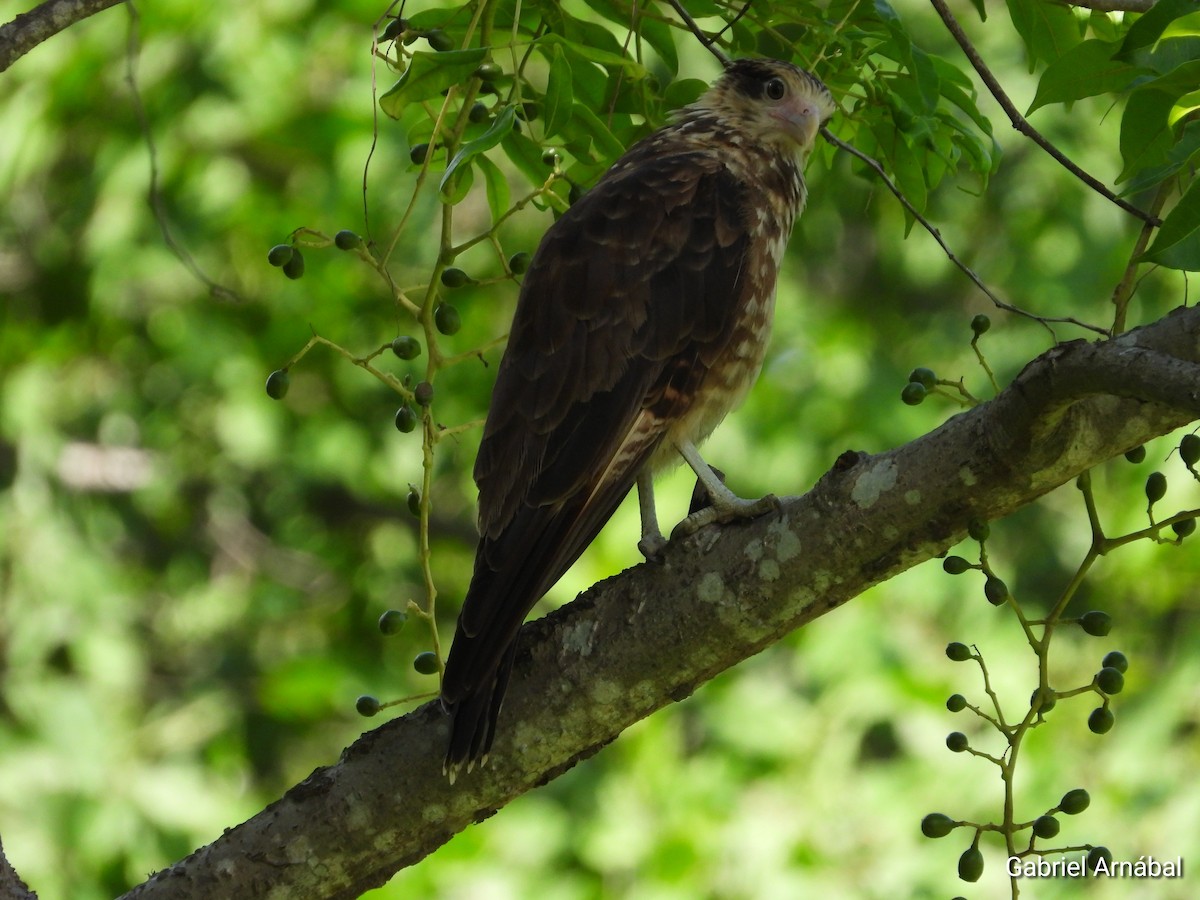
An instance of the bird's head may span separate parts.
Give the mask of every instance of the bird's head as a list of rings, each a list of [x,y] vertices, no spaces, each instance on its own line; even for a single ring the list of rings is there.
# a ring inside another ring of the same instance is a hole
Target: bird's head
[[[765,59],[740,59],[729,63],[720,78],[691,108],[710,111],[735,127],[746,140],[800,152],[805,158],[812,149],[819,129],[834,114],[835,105],[828,88],[813,75],[788,62]]]

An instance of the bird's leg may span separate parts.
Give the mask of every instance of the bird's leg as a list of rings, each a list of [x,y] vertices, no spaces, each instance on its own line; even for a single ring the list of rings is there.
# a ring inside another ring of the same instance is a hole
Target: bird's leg
[[[661,554],[668,542],[662,533],[658,523],[653,492],[652,476],[648,468],[644,468],[637,477],[637,485],[642,527],[642,535],[637,547],[649,561],[659,561]]]
[[[740,498],[729,489],[702,458],[694,444],[689,441],[680,441],[675,447],[693,470],[709,496],[711,504],[690,514],[676,526],[671,537],[684,537],[713,522],[725,522],[741,518],[752,518],[762,515],[779,507],[779,501],[772,493],[756,500]]]

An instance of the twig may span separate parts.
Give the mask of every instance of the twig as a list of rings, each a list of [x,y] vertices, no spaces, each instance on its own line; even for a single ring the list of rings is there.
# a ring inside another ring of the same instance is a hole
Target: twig
[[[176,240],[172,232],[162,198],[156,147],[148,115],[143,104],[137,79],[136,66],[140,45],[138,34],[140,16],[133,3],[126,3],[129,19],[126,59],[126,81],[130,91],[131,100],[145,140],[149,159],[149,203],[165,244],[195,278],[206,286],[213,297],[221,299],[240,302],[241,298],[235,291],[216,282],[205,273],[186,248]]]
[[[117,4],[121,0],[47,0],[28,12],[19,14],[11,21],[0,27],[0,72],[7,70],[15,61],[39,44],[81,20]]]
[[[861,151],[833,136],[826,127],[822,127],[821,134],[829,142],[853,155],[872,168],[905,208],[931,235],[943,250],[951,262],[959,269],[999,308],[1033,320],[1046,327],[1056,342],[1058,338],[1050,324],[1070,324],[1108,337],[1110,333],[1106,329],[1084,322],[1073,317],[1045,317],[1034,314],[1005,302],[983,283],[973,270],[959,259],[949,247],[939,232],[911,203],[888,176],[880,163]]]
[[[1112,296],[1112,303],[1115,309],[1112,330],[1113,334],[1119,334],[1125,330],[1127,309],[1137,285],[1136,276],[1139,265],[1139,258],[1147,248],[1154,226],[1148,221],[1141,230],[1133,248],[1125,271]],[[1156,217],[1161,210],[1169,193],[1173,190],[1175,179],[1169,179],[1160,185],[1151,205],[1150,213]]]
[[[1161,221],[1117,196],[1102,183],[1070,160],[1022,116],[984,62],[943,0],[929,0],[986,86],[1008,116],[1014,129],[1028,137],[1069,171],[1098,193],[1132,215],[1155,226],[1161,225]]]
[[[705,34],[695,21],[678,0],[667,0],[687,27],[697,38],[705,48],[709,50],[725,67],[729,64],[730,59],[717,45],[715,39]]]

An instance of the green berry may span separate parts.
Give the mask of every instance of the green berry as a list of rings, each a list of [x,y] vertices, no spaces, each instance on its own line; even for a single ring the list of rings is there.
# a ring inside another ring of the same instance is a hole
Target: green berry
[[[420,517],[421,511],[421,496],[419,492],[415,487],[410,485],[406,500],[406,504],[409,512],[415,517]]]
[[[1089,871],[1095,871],[1099,866],[1102,859],[1105,867],[1111,870],[1112,859],[1112,855],[1108,848],[1101,846],[1095,846],[1090,849],[1087,855],[1087,866]]]
[[[967,736],[961,732],[951,732],[946,739],[946,746],[953,752],[958,753],[967,750],[969,746],[969,742]]]
[[[924,385],[919,382],[914,381],[907,384],[901,393],[901,399],[907,405],[913,406],[918,405],[923,402],[926,397],[928,392]]]
[[[1124,674],[1128,669],[1129,663],[1127,657],[1120,651],[1111,651],[1104,656],[1102,663],[1102,667],[1111,667]]]
[[[1098,707],[1089,715],[1088,722],[1088,726],[1089,730],[1098,735],[1106,733],[1111,730],[1115,722],[1115,717],[1111,711],[1105,707]]]
[[[416,656],[413,661],[413,668],[420,674],[427,675],[436,674],[439,668],[437,655],[431,651],[424,651]]]
[[[418,422],[418,414],[407,404],[403,404],[397,411],[394,422],[396,429],[403,433],[410,433],[415,429]]]
[[[509,270],[514,274],[522,274],[527,270],[531,260],[531,255],[527,252],[522,251],[512,255],[508,261]]]
[[[334,237],[334,242],[336,247],[344,251],[348,251],[358,248],[362,242],[360,236],[352,231],[343,229],[337,232]]]
[[[958,712],[966,708],[967,704],[966,698],[962,695],[957,693],[950,696],[946,702],[946,708],[952,712]]]
[[[413,164],[420,165],[424,163],[429,155],[430,147],[430,143],[421,143],[413,146],[410,150],[410,159]]]
[[[1146,452],[1145,447],[1140,445],[1125,452],[1124,456],[1130,463],[1138,464],[1144,461],[1146,457]]]
[[[953,661],[965,661],[973,657],[970,648],[962,642],[952,642],[947,645],[945,652],[948,658]]]
[[[968,534],[972,540],[982,543],[990,536],[990,529],[989,525],[985,520],[975,519],[971,519],[968,524]]]
[[[1105,636],[1110,632],[1112,625],[1112,619],[1110,615],[1102,611],[1092,610],[1080,617],[1079,624],[1086,633],[1093,636]]]
[[[380,36],[380,41],[386,41],[393,40],[402,35],[407,28],[408,24],[406,19],[402,18],[398,18],[390,20]]]
[[[1043,715],[1049,712],[1056,706],[1057,700],[1056,694],[1052,689],[1048,688],[1044,690],[1038,688],[1031,694],[1030,703],[1031,709],[1040,697],[1040,705],[1038,709],[1039,714]]]
[[[1196,526],[1196,518],[1188,518],[1172,523],[1172,529],[1180,539],[1190,536],[1195,530]]]
[[[281,244],[273,246],[268,252],[267,257],[269,265],[276,267],[282,267],[290,260],[293,254],[293,247],[288,244]]]
[[[1147,479],[1145,487],[1145,493],[1150,504],[1152,505],[1162,499],[1166,492],[1167,483],[1164,475],[1157,471],[1150,474]]]
[[[946,573],[953,575],[961,574],[973,568],[971,564],[965,559],[956,555],[952,555],[945,558],[943,562],[943,568]]]
[[[406,335],[402,335],[393,339],[391,343],[391,348],[394,354],[399,358],[405,360],[411,360],[417,358],[421,353],[421,345],[417,339],[411,336]]]
[[[1124,676],[1121,671],[1114,667],[1104,667],[1099,671],[1095,677],[1095,684],[1102,692],[1108,695],[1114,695],[1119,693],[1123,690],[1124,684]]]
[[[489,112],[487,105],[481,102],[475,102],[471,107],[468,113],[468,118],[470,122],[477,123],[482,122],[488,118]]]
[[[446,303],[441,303],[435,308],[434,315],[435,326],[440,333],[448,336],[456,334],[461,328],[461,316],[455,307]]]
[[[557,165],[561,159],[561,155],[557,148],[549,147],[543,150],[541,158],[543,164],[551,168]]]
[[[265,386],[266,392],[271,399],[280,400],[284,398],[288,392],[290,385],[290,377],[287,369],[279,369],[270,373]]]
[[[1090,796],[1086,790],[1082,789],[1074,789],[1064,794],[1059,805],[1059,809],[1064,813],[1068,815],[1076,815],[1081,813],[1087,809],[1090,804]]]
[[[402,629],[407,619],[407,615],[404,611],[396,609],[388,609],[380,617],[378,621],[378,628],[382,634],[389,636],[399,633]]]
[[[380,701],[376,698],[370,695],[362,695],[357,698],[355,706],[359,715],[366,717],[373,717],[380,711],[381,705]]]
[[[455,267],[445,268],[441,275],[441,283],[448,288],[456,288],[468,284],[471,280],[465,271],[460,268]]]
[[[989,330],[991,325],[990,318],[984,314],[978,314],[971,319],[971,329],[976,336],[980,336]]]
[[[283,265],[282,270],[289,279],[296,280],[302,277],[304,273],[305,267],[304,259],[299,249],[293,248],[293,252],[291,256]]]
[[[983,854],[973,845],[961,855],[958,862],[958,874],[961,880],[969,882],[977,882],[982,874],[984,866]]]
[[[1006,602],[1009,595],[1008,589],[1005,583],[1000,579],[994,576],[989,576],[986,581],[984,590],[986,599],[994,606],[999,606]]]
[[[428,407],[432,402],[434,391],[433,387],[429,382],[423,381],[417,384],[413,391],[415,401],[421,406]]]
[[[921,831],[927,838],[940,838],[948,835],[955,826],[952,818],[940,813],[930,813],[923,818],[921,824]]]
[[[488,60],[479,65],[473,74],[477,78],[483,81],[492,81],[502,75],[502,69],[496,62]]]
[[[1183,462],[1190,468],[1195,466],[1197,462],[1200,462],[1200,435],[1192,433],[1183,437],[1179,446],[1180,456]]]
[[[1055,837],[1060,832],[1060,824],[1054,816],[1050,815],[1043,815],[1036,819],[1032,826],[1033,833],[1040,838],[1047,839]]]
[[[453,40],[441,29],[434,28],[425,33],[424,36],[432,49],[441,52],[452,50],[455,45]]]
[[[931,369],[924,367],[917,367],[912,370],[908,377],[908,381],[922,384],[928,390],[932,390],[936,385],[936,375]]]

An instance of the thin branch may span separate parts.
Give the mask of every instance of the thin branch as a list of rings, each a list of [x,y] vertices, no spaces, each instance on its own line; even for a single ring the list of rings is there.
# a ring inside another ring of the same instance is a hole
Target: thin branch
[[[26,13],[18,14],[12,21],[0,26],[0,72],[7,70],[15,61],[39,44],[74,24],[103,10],[118,4],[122,0],[48,0]]]
[[[704,33],[679,0],[667,0],[690,31],[694,34],[704,47],[710,51],[725,67],[729,64],[730,58],[717,46],[716,38]]]
[[[1132,215],[1155,226],[1161,225],[1160,220],[1117,196],[1102,183],[1070,160],[1022,116],[984,62],[949,9],[944,0],[929,0],[991,93],[1008,116],[1014,129],[1028,137],[1069,171],[1095,191]]]
[[[880,163],[861,151],[835,137],[826,127],[822,127],[821,134],[829,142],[853,155],[872,168],[905,208],[931,235],[943,250],[951,262],[967,276],[998,308],[1032,319],[1045,326],[1056,342],[1058,338],[1050,324],[1071,324],[1107,337],[1110,333],[1105,329],[1071,317],[1045,317],[1034,314],[1003,301],[984,283],[974,271],[957,257],[942,237],[939,230],[928,221],[911,203],[888,176]]]
[[[149,118],[142,100],[137,78],[137,59],[140,52],[140,43],[138,35],[140,16],[132,2],[126,4],[129,17],[126,58],[126,80],[134,109],[145,141],[149,159],[149,172],[150,180],[148,198],[152,213],[159,227],[164,243],[196,279],[206,286],[213,297],[233,301],[242,300],[237,293],[213,280],[204,272],[189,251],[174,237],[162,196],[156,146]]]

